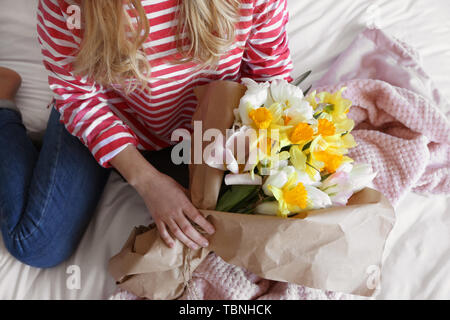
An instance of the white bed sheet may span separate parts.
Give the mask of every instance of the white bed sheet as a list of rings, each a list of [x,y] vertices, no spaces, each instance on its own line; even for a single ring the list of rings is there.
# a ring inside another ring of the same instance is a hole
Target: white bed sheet
[[[291,18],[289,29],[291,48],[295,65],[294,76],[310,68],[315,72],[310,80],[318,80],[341,51],[345,49],[367,25],[375,24],[414,46],[422,56],[425,69],[431,76],[447,97],[450,97],[450,5],[449,0],[317,0],[288,0]],[[112,174],[96,213],[76,253],[68,261],[53,269],[41,270],[28,267],[14,260],[6,251],[0,239],[0,299],[106,299],[116,288],[106,269],[108,259],[119,250],[134,226],[151,222],[143,202],[132,188],[122,181],[118,175]],[[411,193],[397,207],[397,221],[386,248],[379,299],[450,299],[450,196],[424,196]],[[45,70],[42,66],[39,47],[36,41],[35,20],[36,0],[0,0],[0,65],[14,68],[22,75],[24,82],[18,94],[18,103],[24,115],[26,127],[37,137],[43,132],[49,112],[46,108],[51,96],[47,86]],[[70,288],[71,276],[68,272],[73,265],[79,267],[81,278],[80,289]]]

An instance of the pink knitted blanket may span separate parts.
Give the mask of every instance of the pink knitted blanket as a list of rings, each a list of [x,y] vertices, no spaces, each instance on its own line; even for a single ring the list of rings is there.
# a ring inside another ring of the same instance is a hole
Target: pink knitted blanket
[[[354,119],[357,126],[352,133],[359,145],[351,151],[350,156],[359,162],[370,163],[378,174],[374,184],[391,202],[395,206],[404,195],[411,191],[426,193],[450,193],[450,125],[448,119],[450,112],[450,105],[421,66],[419,54],[406,44],[391,38],[378,29],[366,29],[336,61],[325,76],[318,82],[319,90],[334,90],[342,86],[349,87],[344,95],[354,103],[349,116]]]
[[[368,29],[358,36],[351,46],[338,58],[328,72],[316,86],[318,91],[335,91],[344,85],[348,88],[344,95],[354,103],[349,116],[354,119],[357,126],[352,133],[359,145],[351,151],[350,156],[357,162],[370,163],[378,174],[374,184],[395,206],[404,195],[411,191],[434,193],[450,193],[450,127],[447,115],[450,106],[421,67],[418,54],[407,45],[386,35],[382,31],[375,29]],[[180,299],[347,299],[356,297],[340,293],[328,292],[296,285],[263,279],[241,268],[228,264],[214,254],[210,254],[207,258],[196,270],[186,292]],[[116,298],[131,297],[120,293]]]

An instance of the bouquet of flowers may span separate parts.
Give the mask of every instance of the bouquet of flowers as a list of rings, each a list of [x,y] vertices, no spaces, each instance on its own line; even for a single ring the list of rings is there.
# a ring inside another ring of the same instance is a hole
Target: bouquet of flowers
[[[225,143],[219,140],[214,147],[214,154],[207,158],[206,163],[212,167],[227,171],[216,210],[230,212],[303,217],[305,212],[312,210],[346,205],[349,198],[355,193],[368,186],[376,175],[368,165],[354,162],[346,153],[356,145],[351,133],[355,123],[346,116],[353,102],[341,97],[346,88],[334,93],[323,92],[319,93],[313,92],[306,96],[298,86],[309,74],[309,72],[300,77],[295,86],[282,79],[258,84],[249,78],[241,80],[247,89],[238,106],[234,111],[234,123],[232,129],[228,131]]]
[[[334,93],[320,92],[304,93],[295,85],[279,79],[270,83],[258,83],[244,78],[242,84],[230,81],[216,81],[194,89],[199,102],[193,118],[194,140],[187,139],[178,145],[188,145],[191,161],[189,167],[191,201],[215,227],[216,232],[209,239],[209,247],[191,251],[178,240],[173,248],[168,248],[160,237],[155,226],[135,228],[121,251],[110,260],[109,271],[120,287],[138,296],[153,299],[170,299],[179,297],[185,289],[195,269],[211,251],[228,263],[241,267],[265,279],[288,282],[321,289],[369,296],[374,294],[376,287],[367,285],[369,269],[380,268],[385,243],[394,223],[394,210],[384,196],[376,190],[365,188],[375,176],[369,166],[353,162],[347,154],[356,144],[351,134],[354,124],[346,115],[352,103],[341,96],[344,89]]]

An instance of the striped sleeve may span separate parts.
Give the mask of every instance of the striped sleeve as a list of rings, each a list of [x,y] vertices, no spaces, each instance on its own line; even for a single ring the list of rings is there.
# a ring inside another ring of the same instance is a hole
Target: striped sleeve
[[[72,65],[75,55],[81,41],[80,36],[80,30],[71,30],[67,23],[69,13],[73,12],[65,0],[39,0],[38,13],[38,38],[41,45],[44,65],[49,71],[49,85],[54,94],[55,108],[61,113],[61,120],[69,132],[80,139],[91,152],[102,167],[110,167],[109,161],[127,146],[131,144],[136,146],[138,143],[136,135],[112,112],[110,104],[105,89],[98,84],[90,82],[86,78],[74,75]]]
[[[258,81],[269,81],[278,78],[283,78],[291,82],[290,74],[293,68],[288,41],[287,28],[287,23],[289,18],[287,4],[287,0],[254,0],[253,22],[251,31],[246,44],[241,71],[242,77],[248,77]]]

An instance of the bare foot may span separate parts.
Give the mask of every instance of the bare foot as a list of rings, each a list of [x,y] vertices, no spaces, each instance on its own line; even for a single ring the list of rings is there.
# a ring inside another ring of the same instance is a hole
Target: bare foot
[[[4,67],[0,67],[0,99],[5,99],[9,100],[14,101],[15,96],[21,84],[22,80],[19,74],[13,70]]]

